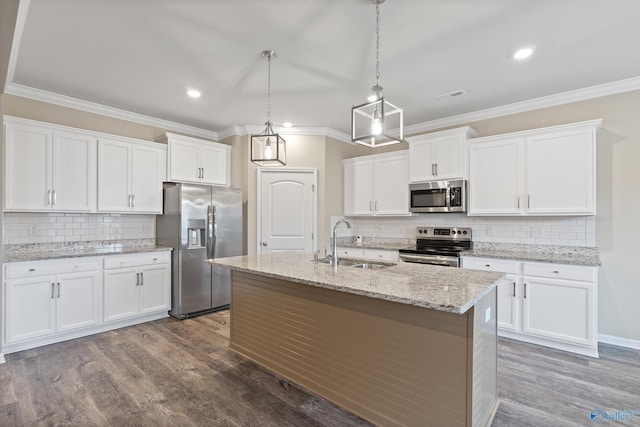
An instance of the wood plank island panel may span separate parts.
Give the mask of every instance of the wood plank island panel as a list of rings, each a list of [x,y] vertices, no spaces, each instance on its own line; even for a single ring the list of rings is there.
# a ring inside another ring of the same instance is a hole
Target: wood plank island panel
[[[490,424],[497,404],[496,373],[496,293],[494,289],[463,314],[451,313],[327,289],[302,285],[275,278],[232,271],[231,335],[230,348],[243,356],[378,425],[481,426]],[[486,323],[484,319],[487,308],[492,313]]]

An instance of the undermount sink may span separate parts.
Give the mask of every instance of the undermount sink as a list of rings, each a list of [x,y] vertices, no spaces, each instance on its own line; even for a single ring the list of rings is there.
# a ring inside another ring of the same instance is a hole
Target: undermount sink
[[[386,268],[395,265],[394,263],[383,262],[373,261],[365,261],[361,259],[339,258],[338,263],[339,266],[346,266],[363,269],[377,269]],[[328,257],[317,259],[318,263],[332,264],[334,258]]]

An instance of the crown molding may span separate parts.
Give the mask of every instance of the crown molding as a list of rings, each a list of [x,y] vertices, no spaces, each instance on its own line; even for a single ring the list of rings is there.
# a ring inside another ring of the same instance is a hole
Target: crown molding
[[[484,120],[540,109],[622,93],[631,91],[640,90],[640,76],[575,90],[496,107],[425,122],[404,127],[404,134],[416,134],[438,129]]]
[[[219,137],[217,132],[156,118],[149,116],[103,105],[67,96],[22,85],[14,83],[10,83],[5,91],[5,93],[83,111],[137,123],[160,128],[166,130],[187,134],[217,141]]]
[[[18,5],[17,13],[12,43],[9,60],[6,78],[2,85],[6,91],[13,81],[18,57],[19,48],[22,38],[30,4],[30,0],[21,0]]]
[[[640,76],[631,78],[561,93],[496,107],[406,126],[403,131],[407,136],[449,127],[545,108],[627,92],[640,90]],[[265,126],[251,125],[236,125],[217,132],[156,118],[111,107],[13,83],[9,83],[5,93],[124,120],[156,127],[167,130],[217,141],[229,137],[261,133]],[[329,127],[274,127],[275,131],[285,135],[313,135],[329,137],[345,143],[352,143],[350,135]]]
[[[332,138],[342,142],[352,143],[349,135],[343,132],[338,131],[332,128],[324,127],[292,127],[274,126],[273,128],[275,132],[284,135],[324,136]],[[234,126],[219,132],[218,133],[221,139],[236,135],[258,134],[264,131],[265,125],[243,125],[241,126]]]

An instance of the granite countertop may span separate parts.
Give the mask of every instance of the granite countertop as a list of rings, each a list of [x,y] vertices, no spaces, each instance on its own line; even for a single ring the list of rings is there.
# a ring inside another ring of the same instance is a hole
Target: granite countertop
[[[473,249],[461,252],[460,256],[480,257],[526,261],[589,266],[601,266],[597,247],[560,246],[523,244],[497,243],[474,242]],[[377,238],[363,237],[363,244],[357,244],[352,237],[338,239],[338,246],[376,249],[397,250],[415,245],[415,239],[385,238]]]
[[[161,251],[172,251],[171,247],[156,246],[152,241],[140,240],[142,241],[122,241],[117,243],[109,242],[85,242],[50,244],[5,245],[2,263],[45,260],[97,256],[127,254]]]
[[[506,259],[523,261],[544,262],[560,264],[564,264],[588,266],[597,266],[601,265],[598,253],[598,249],[594,247],[571,247],[539,245],[497,244],[485,243],[474,244],[473,249],[461,253],[461,256],[494,258],[499,259]]]
[[[313,255],[294,252],[279,252],[270,254],[213,259],[207,262],[242,272],[282,279],[303,285],[313,286],[437,310],[460,314],[464,313],[496,286],[503,274],[409,263],[401,263],[384,269],[370,270],[360,269],[349,266],[339,266],[336,272],[332,265],[312,262]]]

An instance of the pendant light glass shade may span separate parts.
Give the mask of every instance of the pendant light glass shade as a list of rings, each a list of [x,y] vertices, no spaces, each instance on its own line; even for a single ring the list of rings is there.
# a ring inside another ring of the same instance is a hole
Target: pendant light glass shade
[[[352,141],[369,147],[377,147],[399,143],[404,141],[403,128],[403,109],[385,100],[379,81],[379,22],[380,18],[379,5],[386,0],[372,0],[376,5],[376,83],[372,88],[371,95],[367,98],[368,102],[352,107],[352,133],[351,137]]]
[[[261,166],[286,165],[286,142],[278,133],[274,132],[271,121],[270,114],[270,99],[271,77],[271,59],[276,57],[276,52],[272,50],[266,50],[262,52],[262,56],[268,58],[268,80],[267,103],[267,120],[265,124],[265,128],[263,132],[255,135],[251,135],[251,161]]]
[[[286,165],[286,141],[278,134],[273,131],[271,122],[265,123],[266,127],[263,133],[251,136],[251,161],[261,166]]]

